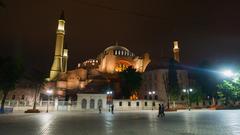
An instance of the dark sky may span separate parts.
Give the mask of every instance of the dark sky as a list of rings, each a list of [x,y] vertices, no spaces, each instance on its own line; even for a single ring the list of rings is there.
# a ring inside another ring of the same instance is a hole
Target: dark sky
[[[161,56],[171,55],[172,40],[179,40],[181,49],[181,59],[184,64],[191,65],[195,65],[206,59],[216,62],[229,61],[238,62],[240,55],[240,7],[239,9],[240,2],[221,1],[209,0],[203,0],[199,1],[193,0],[100,0],[34,0],[2,0],[5,4],[7,8],[0,8],[0,34],[1,56],[8,55],[21,55],[28,66],[39,67],[45,71],[49,70],[53,60],[57,23],[61,10],[64,9],[66,18],[66,35],[65,39],[69,49],[69,67],[75,67],[77,63],[90,58],[94,58],[107,47],[113,44],[117,41],[122,45],[128,48],[137,55],[141,55],[145,52],[149,52],[153,61],[158,61]]]

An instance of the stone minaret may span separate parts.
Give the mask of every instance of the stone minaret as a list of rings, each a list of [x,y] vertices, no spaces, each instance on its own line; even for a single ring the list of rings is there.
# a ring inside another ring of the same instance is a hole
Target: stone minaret
[[[63,63],[63,54],[64,56],[63,50],[65,30],[65,21],[64,12],[62,11],[60,18],[58,21],[58,26],[56,34],[57,35],[56,38],[55,52],[54,59],[51,69],[50,74],[49,81],[55,80],[59,74],[60,72],[64,72]]]
[[[174,60],[178,62],[180,62],[180,50],[178,45],[178,41],[174,41],[173,44],[174,42],[173,52],[174,56]]]
[[[68,56],[68,49],[64,49],[63,54],[63,72],[67,72],[67,68]]]

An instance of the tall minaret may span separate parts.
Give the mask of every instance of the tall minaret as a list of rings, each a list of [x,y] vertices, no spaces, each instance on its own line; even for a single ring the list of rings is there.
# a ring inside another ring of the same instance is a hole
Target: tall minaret
[[[58,21],[58,26],[56,34],[57,35],[56,38],[55,52],[54,59],[51,69],[50,73],[50,77],[49,80],[51,81],[56,79],[60,72],[63,72],[64,68],[63,70],[63,47],[64,43],[65,27],[65,21],[64,12],[62,11],[60,18]]]
[[[68,56],[68,49],[65,48],[63,52],[63,72],[67,72],[67,68]]]
[[[174,42],[173,52],[174,56],[174,60],[178,62],[180,62],[180,50],[178,45],[178,41],[174,41],[173,44]]]

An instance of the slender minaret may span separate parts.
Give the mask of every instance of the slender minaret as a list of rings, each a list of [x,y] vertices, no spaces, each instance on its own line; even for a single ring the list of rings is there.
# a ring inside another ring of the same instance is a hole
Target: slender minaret
[[[56,34],[57,35],[56,38],[56,42],[55,51],[54,60],[51,68],[49,80],[52,81],[56,79],[60,72],[64,72],[63,69],[63,48],[64,42],[65,28],[64,30],[65,26],[65,21],[64,12],[62,11],[60,18],[58,21],[58,26]]]
[[[174,42],[173,52],[174,56],[174,60],[178,62],[180,62],[180,50],[178,45],[178,41],[174,41],[173,44]]]
[[[68,56],[68,49],[64,49],[63,54],[63,72],[67,72],[67,68]]]

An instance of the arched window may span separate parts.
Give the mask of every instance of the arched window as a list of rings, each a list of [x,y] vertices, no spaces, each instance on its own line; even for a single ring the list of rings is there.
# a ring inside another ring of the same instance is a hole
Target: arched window
[[[95,105],[95,101],[96,100],[92,99],[90,101],[90,109],[94,109]]]
[[[101,107],[101,109],[103,105],[102,104],[102,99],[99,99],[98,102],[98,107]]]
[[[120,106],[122,106],[122,102],[120,100],[119,105]]]
[[[131,106],[131,102],[128,102],[128,106]]]
[[[118,55],[120,55],[120,50],[118,50]]]
[[[82,99],[82,104],[81,102],[82,109],[86,109],[87,105],[87,100],[86,99]]]

